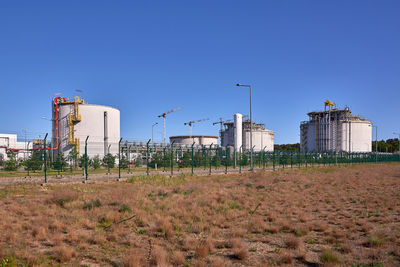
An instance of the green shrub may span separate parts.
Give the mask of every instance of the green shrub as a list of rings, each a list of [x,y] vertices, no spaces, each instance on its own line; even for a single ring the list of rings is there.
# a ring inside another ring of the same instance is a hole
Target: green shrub
[[[102,206],[101,205],[101,203],[99,199],[95,199],[97,200],[93,200],[88,202],[85,201],[83,207],[83,209],[88,210],[90,210],[94,208]]]
[[[367,241],[367,245],[371,247],[378,247],[382,246],[385,242],[385,239],[383,235],[381,234],[376,234],[368,237]]]
[[[324,263],[338,263],[339,261],[339,259],[337,255],[334,251],[327,249],[328,250],[324,250],[320,256],[321,261]]]
[[[118,211],[121,212],[127,212],[131,213],[132,211],[130,207],[126,204],[121,204],[121,205]]]

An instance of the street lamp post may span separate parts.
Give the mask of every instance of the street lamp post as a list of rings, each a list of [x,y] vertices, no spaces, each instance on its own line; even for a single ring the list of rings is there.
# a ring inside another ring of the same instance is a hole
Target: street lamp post
[[[157,122],[153,124],[152,127],[152,139],[151,140],[153,146],[154,143],[154,139],[153,132],[154,126],[158,125],[158,122]]]
[[[252,137],[253,139],[252,132],[252,100],[251,85],[247,85],[239,84],[239,83],[235,85],[237,86],[248,87],[250,92],[250,150],[251,148],[250,155],[250,170],[253,171],[253,152]]]

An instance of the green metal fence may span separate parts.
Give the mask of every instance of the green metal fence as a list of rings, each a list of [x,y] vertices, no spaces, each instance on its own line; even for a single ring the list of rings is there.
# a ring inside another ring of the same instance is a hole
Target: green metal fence
[[[166,175],[187,174],[207,174],[250,171],[250,151],[242,148],[235,152],[231,147],[222,147],[214,145],[202,146],[194,144],[185,146],[174,144],[153,144],[149,141],[137,143],[119,140],[119,142],[108,145],[108,153],[102,158],[92,155],[103,148],[103,143],[96,144],[88,143],[91,137],[87,137],[82,156],[65,156],[59,151],[49,152],[45,146],[47,142],[43,142],[43,148],[33,151],[29,158],[20,163],[19,174],[24,173],[26,178],[32,175],[44,176],[45,184],[49,176],[61,177],[66,176],[80,175],[84,181],[90,179],[90,174],[99,174],[110,175],[119,178],[137,174],[142,175],[149,175],[162,174]],[[302,168],[357,164],[387,162],[400,162],[400,154],[380,153],[350,153],[344,152],[336,153],[332,152],[316,153],[293,151],[269,151],[262,150],[253,153],[254,170],[273,170],[291,168]],[[0,172],[7,174],[3,165]],[[21,172],[22,165],[24,170]]]

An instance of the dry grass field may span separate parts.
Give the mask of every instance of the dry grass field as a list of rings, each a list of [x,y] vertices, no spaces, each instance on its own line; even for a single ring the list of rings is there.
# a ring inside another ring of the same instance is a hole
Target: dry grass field
[[[368,266],[400,266],[400,164],[372,164],[341,167],[299,169],[214,176],[155,177],[150,179],[138,177],[122,182],[105,182],[89,184],[65,184],[44,186],[32,185],[7,186],[0,189],[0,266],[217,266],[258,266],[281,265],[315,266],[319,265]]]

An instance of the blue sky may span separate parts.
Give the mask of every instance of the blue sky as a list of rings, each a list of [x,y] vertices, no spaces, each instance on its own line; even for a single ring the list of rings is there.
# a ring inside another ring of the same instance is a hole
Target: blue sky
[[[379,138],[394,138],[393,131],[400,132],[399,106],[400,94],[400,1],[337,0],[327,1],[308,0],[278,1],[173,1],[20,1],[2,0],[0,4],[0,87],[3,115],[0,120],[0,132],[13,132],[21,134],[23,129],[28,131],[28,139],[51,130],[50,122],[40,119],[44,116],[51,117],[50,100],[54,93],[61,92],[63,96],[73,96],[75,89],[83,90],[83,97],[90,103],[114,106],[121,110],[121,135],[124,139],[143,140],[151,137],[151,126],[155,121],[161,124],[155,128],[155,140],[161,140],[162,121],[156,116],[179,105],[184,107],[167,118],[167,136],[190,133],[184,122],[210,117],[210,121],[200,123],[193,126],[193,134],[218,135],[218,127],[211,124],[220,117],[228,119],[236,112],[249,114],[248,89],[234,86],[238,82],[251,84],[253,88],[253,118],[275,132],[275,143],[294,143],[299,141],[299,123],[307,119],[306,112],[323,109],[323,100],[328,99],[337,103],[339,107],[349,106],[353,112],[373,121],[379,128]]]

